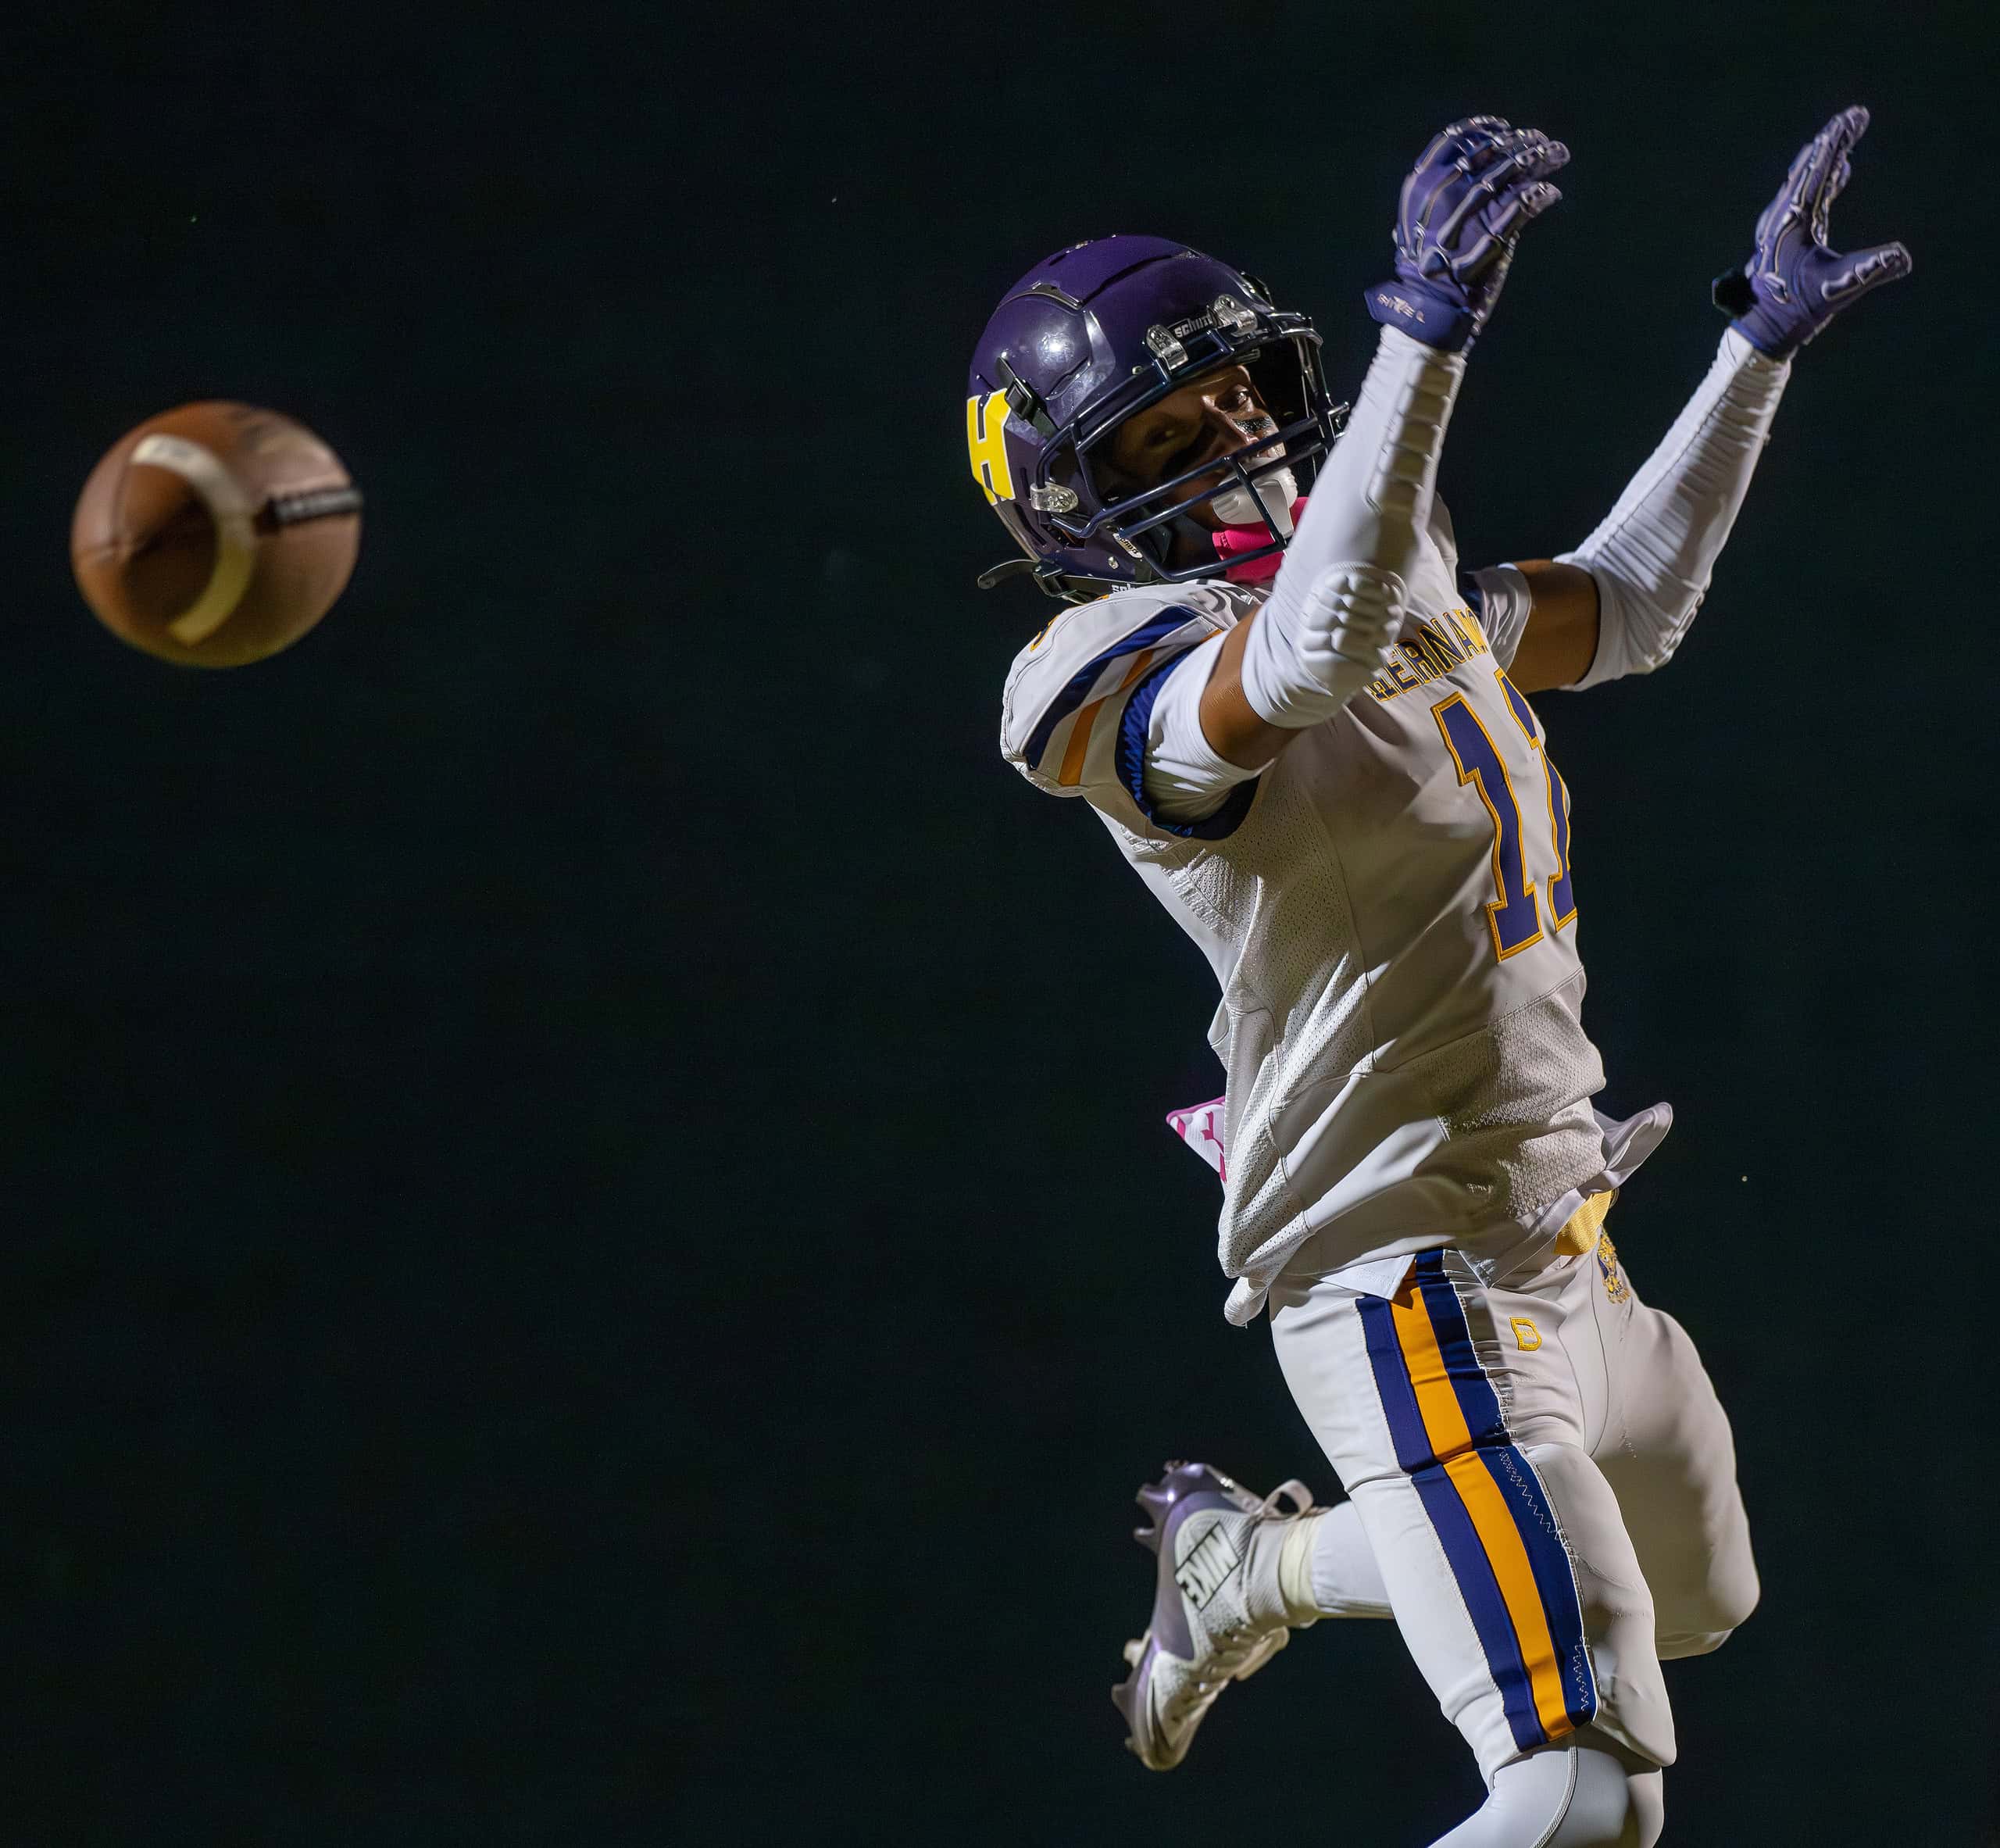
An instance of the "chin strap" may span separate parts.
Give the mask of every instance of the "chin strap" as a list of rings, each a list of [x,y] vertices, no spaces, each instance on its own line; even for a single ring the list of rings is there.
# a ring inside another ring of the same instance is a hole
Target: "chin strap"
[[[1262,581],[1277,576],[1285,555],[1279,550],[1240,564],[1228,562],[1238,556],[1272,545],[1275,537],[1268,525],[1259,524],[1224,526],[1211,534],[1216,551],[1227,566],[1224,576],[1231,582],[1242,583]],[[1307,503],[1307,496],[1293,501],[1289,512],[1295,531]]]

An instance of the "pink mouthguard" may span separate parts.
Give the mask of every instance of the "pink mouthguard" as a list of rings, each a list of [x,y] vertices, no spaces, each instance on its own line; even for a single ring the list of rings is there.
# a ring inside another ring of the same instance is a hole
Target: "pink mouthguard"
[[[1268,525],[1226,526],[1212,534],[1216,552],[1226,562],[1240,553],[1252,552],[1271,544],[1274,536]],[[1230,581],[1241,583],[1259,581],[1277,575],[1284,554],[1274,552],[1266,557],[1238,564],[1230,564],[1224,574]],[[1295,531],[1307,502],[1307,496],[1294,501],[1291,510]]]

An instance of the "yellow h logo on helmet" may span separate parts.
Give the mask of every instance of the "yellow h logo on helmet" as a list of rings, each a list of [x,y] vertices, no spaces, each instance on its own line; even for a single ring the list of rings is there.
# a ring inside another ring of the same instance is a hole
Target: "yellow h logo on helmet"
[[[966,403],[967,438],[972,474],[991,503],[1015,498],[1005,446],[1005,428],[1009,413],[1005,391],[995,391],[982,401],[977,395],[969,398]]]

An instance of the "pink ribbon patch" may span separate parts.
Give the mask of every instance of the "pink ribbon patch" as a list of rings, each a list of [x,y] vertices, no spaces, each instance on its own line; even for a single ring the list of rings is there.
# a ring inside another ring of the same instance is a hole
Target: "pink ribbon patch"
[[[1219,1097],[1204,1103],[1185,1107],[1170,1113],[1166,1119],[1170,1128],[1227,1182],[1225,1154],[1222,1135],[1226,1097]]]

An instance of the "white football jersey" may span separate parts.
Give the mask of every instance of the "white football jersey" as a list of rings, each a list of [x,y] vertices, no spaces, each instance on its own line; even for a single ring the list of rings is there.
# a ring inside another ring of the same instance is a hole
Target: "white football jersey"
[[[1584,1031],[1568,792],[1546,751],[1541,727],[1458,586],[1451,527],[1440,502],[1409,588],[1412,617],[1391,671],[1329,720],[1302,731],[1260,777],[1238,786],[1209,820],[1178,825],[1151,813],[1143,782],[1149,715],[1166,675],[1261,603],[1267,588],[1213,582],[1127,589],[1062,613],[1016,657],[1005,688],[1002,751],[1038,788],[1088,800],[1141,877],[1208,954],[1223,993],[1209,1036],[1226,1072],[1221,1264],[1237,1282],[1227,1313],[1247,1321],[1287,1261],[1309,1239],[1314,1267],[1372,1289],[1410,1252],[1451,1244],[1491,1274],[1548,1243],[1582,1198],[1630,1172],[1671,1120],[1662,1106],[1622,1126],[1598,1117],[1587,1101],[1604,1083],[1599,1055]]]

